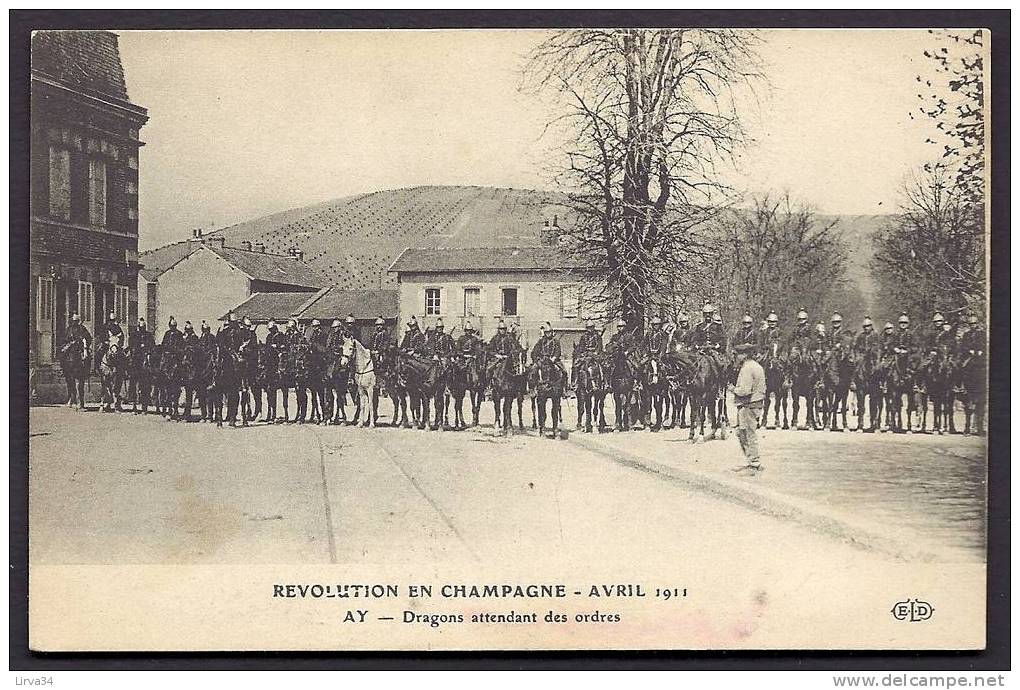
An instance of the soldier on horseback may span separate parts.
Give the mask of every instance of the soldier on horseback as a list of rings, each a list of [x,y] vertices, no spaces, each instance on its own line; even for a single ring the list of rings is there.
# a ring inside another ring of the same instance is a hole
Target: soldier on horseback
[[[757,345],[758,339],[758,335],[754,328],[752,315],[746,313],[742,319],[742,323],[740,328],[735,336],[733,343],[734,347],[744,344]]]
[[[660,362],[664,361],[668,352],[669,338],[669,334],[662,329],[662,321],[660,317],[656,316],[651,319],[650,326],[650,331],[645,335],[644,342],[644,348],[650,357],[654,358]]]
[[[721,314],[717,311],[715,311],[712,318],[713,324],[718,327],[719,333],[719,347],[718,349],[721,354],[728,350],[728,341]]]
[[[467,322],[464,327],[464,333],[456,340],[456,348],[459,353],[463,355],[468,355],[477,357],[480,354],[484,344],[481,338],[477,335],[471,322]]]
[[[564,381],[566,381],[567,375],[561,359],[562,355],[561,345],[558,339],[553,336],[551,324],[545,321],[539,328],[541,334],[539,339],[531,350],[531,359],[533,363],[537,364],[543,359],[549,361],[561,372]]]
[[[507,330],[506,324],[500,319],[497,328],[497,333],[493,337],[488,346],[490,351],[493,356],[489,364],[488,378],[492,378],[492,371],[498,364],[502,363],[515,354],[519,346],[516,340]]]
[[[941,324],[941,330],[935,334],[932,349],[944,357],[955,356],[957,348],[957,336],[951,323],[946,321]]]
[[[320,352],[325,351],[328,335],[322,327],[319,319],[313,319],[311,323],[311,327],[305,335],[310,345],[315,348]]]
[[[596,331],[594,320],[588,319],[585,325],[585,331],[580,338],[577,344],[578,357],[587,359],[593,357],[601,356],[603,352],[603,343],[601,334]]]
[[[60,349],[60,360],[68,392],[68,407],[72,406],[77,402],[79,408],[84,409],[85,405],[85,382],[92,367],[91,357],[92,337],[88,330],[81,322],[78,313],[72,313],[71,321],[65,332],[64,341]]]
[[[108,316],[108,320],[101,326],[97,334],[97,345],[95,349],[95,369],[98,373],[100,360],[113,342],[123,347],[125,340],[123,331],[114,312],[110,312]]]
[[[129,392],[132,402],[132,412],[137,412],[137,405],[143,402],[147,406],[149,400],[148,377],[144,371],[146,357],[155,347],[154,335],[146,329],[145,318],[139,317],[137,325],[130,335],[130,375]]]
[[[801,351],[805,352],[810,350],[812,345],[813,337],[806,310],[802,308],[798,311],[797,318],[798,322],[791,333],[790,342],[790,346],[797,345]]]
[[[715,309],[711,304],[706,303],[703,308],[703,321],[692,329],[689,333],[686,340],[688,344],[695,348],[714,351],[718,353],[722,348],[724,340],[721,324],[714,322],[713,316]]]
[[[609,342],[606,347],[607,352],[612,355],[622,350],[623,354],[627,354],[634,350],[637,344],[632,333],[627,330],[627,324],[625,320],[621,319],[617,321],[617,331],[611,337]]]
[[[881,349],[880,335],[874,331],[872,319],[866,315],[862,322],[862,330],[856,337],[854,343],[854,352],[863,359],[869,358],[877,362]]]
[[[412,315],[407,323],[407,328],[401,342],[400,349],[405,355],[420,356],[425,346],[425,336],[422,332],[415,317]]]
[[[372,335],[369,348],[372,361],[376,368],[378,369],[380,365],[380,359],[390,347],[390,341],[389,334],[385,327],[385,320],[380,316],[374,321],[375,329]]]
[[[842,327],[843,321],[841,314],[835,312],[831,319],[831,330],[828,336],[826,349],[835,356],[836,355],[842,358],[848,355],[852,352],[850,336]]]
[[[448,361],[454,350],[454,343],[451,335],[445,332],[442,319],[438,319],[434,330],[426,337],[424,347],[426,354],[431,357],[433,361],[441,362],[445,365]]]
[[[759,332],[759,336],[757,346],[757,355],[755,359],[759,362],[766,362],[771,358],[779,356],[782,351],[783,341],[781,333],[778,327],[778,315],[774,312],[770,312],[767,317],[765,330]]]

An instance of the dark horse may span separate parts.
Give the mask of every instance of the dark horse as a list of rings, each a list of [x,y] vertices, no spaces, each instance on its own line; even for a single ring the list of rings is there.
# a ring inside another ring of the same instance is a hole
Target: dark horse
[[[398,357],[398,374],[405,383],[409,399],[413,423],[420,429],[424,429],[428,426],[431,430],[441,429],[442,419],[442,402],[446,384],[445,379],[446,372],[440,362],[425,360],[415,356],[401,353]],[[435,418],[432,422],[432,407],[435,407]]]
[[[855,363],[854,358],[848,349],[837,347],[831,351],[823,364],[822,378],[825,392],[825,422],[829,427],[831,431],[839,431],[838,418],[842,421],[842,430],[847,430],[848,399],[851,381],[853,377]]]
[[[765,374],[765,397],[761,425],[767,428],[779,428],[780,408],[783,418],[782,429],[789,429],[788,406],[788,396],[792,386],[788,363],[779,349],[778,343],[772,343],[764,354],[762,364]],[[774,400],[774,418],[772,426],[768,426],[768,414]]]
[[[619,346],[608,353],[608,363],[610,386],[613,396],[615,415],[615,427],[617,431],[629,430],[633,427],[635,419],[635,406],[640,414],[640,394],[641,390],[637,380],[637,375],[640,370],[640,363],[623,348]]]
[[[406,383],[401,374],[398,359],[398,349],[394,347],[388,347],[378,352],[376,360],[376,371],[378,382],[383,394],[389,397],[393,405],[393,415],[391,419],[391,426],[396,427],[411,428],[411,423],[408,417],[408,409]]]
[[[102,352],[99,363],[99,371],[102,388],[103,412],[108,412],[113,410],[122,411],[122,402],[121,393],[128,369],[128,359],[120,343],[112,340]]]
[[[551,403],[551,438],[558,438],[561,409],[561,401],[566,382],[563,371],[549,357],[541,357],[530,370],[530,379],[529,386],[534,392],[535,407],[539,436],[545,436],[547,415],[546,402]]]
[[[923,373],[928,397],[932,404],[933,422],[933,430],[939,434],[950,431],[954,428],[953,419],[953,408],[954,404],[953,389],[953,381],[956,375],[956,368],[952,357],[945,353],[936,351],[932,352]]]
[[[821,363],[820,355],[794,344],[791,348],[787,362],[791,387],[792,409],[792,426],[797,429],[817,429],[819,422],[816,415],[815,397],[820,376]],[[805,426],[799,426],[800,399],[805,398]]]
[[[965,413],[965,421],[964,434],[968,435],[972,433],[980,435],[984,434],[985,412],[985,397],[987,385],[985,360],[982,353],[976,352],[965,352],[962,356],[958,367],[956,380],[958,393]],[[952,421],[952,408],[950,403],[949,417]]]
[[[525,359],[526,353],[522,348],[516,348],[511,355],[496,355],[494,363],[490,370],[491,393],[495,416],[494,426],[503,436],[513,429],[512,418],[513,401],[517,400],[518,425],[520,432],[524,430],[522,407],[524,394],[527,388]]]
[[[609,390],[603,364],[597,357],[589,356],[577,360],[575,379],[575,391],[577,403],[577,429],[583,426],[586,433],[591,433],[595,423],[600,433],[606,429],[604,403]]]
[[[224,405],[226,409],[225,415],[230,427],[236,427],[242,376],[239,358],[227,345],[217,344],[212,352],[212,377],[207,389],[207,394],[211,397],[214,416],[217,427],[221,427],[224,419]]]
[[[641,369],[641,390],[643,391],[642,404],[644,411],[644,422],[652,432],[658,432],[663,426],[664,407],[671,393],[671,388],[665,365],[658,357],[651,355],[644,360]],[[653,410],[655,415],[654,423],[652,419]]]
[[[883,386],[885,375],[885,369],[878,353],[872,350],[866,350],[858,356],[852,379],[857,405],[857,426],[855,431],[865,431],[872,433],[878,430],[880,423],[883,404]],[[865,408],[868,412],[869,426],[865,429],[864,422]],[[867,397],[867,409],[864,403]]]
[[[680,384],[688,393],[691,403],[691,420],[689,440],[695,442],[704,440],[706,416],[709,420],[713,439],[718,431],[720,439],[726,439],[726,430],[719,413],[717,403],[726,382],[726,366],[721,357],[706,351],[683,351],[675,354],[677,374]]]
[[[477,426],[478,416],[478,411],[475,407],[476,392],[478,388],[481,377],[479,373],[479,364],[475,355],[459,352],[455,352],[450,360],[447,383],[447,394],[444,402],[443,417],[444,425],[460,430],[467,428],[463,410],[465,398],[469,398],[469,402],[473,415],[473,424]],[[448,416],[449,401],[453,399],[454,415],[453,425],[449,425]],[[483,385],[481,394],[485,394]]]
[[[80,409],[85,410],[85,394],[86,382],[91,372],[92,364],[92,356],[89,342],[84,338],[69,341],[62,346],[60,352],[60,364],[67,388],[68,397],[67,406],[72,407],[76,404]]]

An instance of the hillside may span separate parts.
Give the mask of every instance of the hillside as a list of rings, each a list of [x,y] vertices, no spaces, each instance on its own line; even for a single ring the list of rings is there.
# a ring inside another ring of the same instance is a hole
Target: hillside
[[[482,187],[426,186],[377,192],[344,198],[274,214],[214,231],[213,235],[224,235],[228,246],[239,246],[242,241],[264,242],[268,252],[286,254],[291,247],[303,250],[305,260],[321,271],[336,285],[345,289],[367,289],[392,286],[393,278],[384,272],[404,247],[490,247],[538,245],[541,226],[558,214],[561,225],[569,225],[569,214],[552,193],[529,190]],[[872,239],[888,216],[819,216],[819,222],[837,221],[852,251],[847,275],[851,286],[845,316],[855,320],[865,313],[874,313],[880,301],[870,272],[873,259]]]
[[[228,246],[238,246],[242,241],[263,242],[268,252],[284,254],[293,247],[303,251],[305,261],[326,274],[336,285],[346,289],[367,289],[387,286],[393,279],[384,272],[405,247],[493,247],[538,244],[540,227],[557,214],[563,219],[565,209],[550,202],[553,195],[531,190],[453,186],[447,187],[420,187],[383,191],[341,199],[268,216],[218,230],[211,234],[225,236]]]

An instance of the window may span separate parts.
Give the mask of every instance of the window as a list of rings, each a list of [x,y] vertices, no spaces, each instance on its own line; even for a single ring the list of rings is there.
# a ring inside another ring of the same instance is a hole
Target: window
[[[561,288],[561,299],[562,297],[561,309],[562,317],[570,319],[579,317],[580,308],[580,286],[576,285],[568,285]]]
[[[53,316],[53,279],[49,277],[41,276],[39,278],[37,296],[37,321],[42,322],[46,322],[52,320]]]
[[[105,161],[98,159],[90,159],[89,166],[88,190],[89,194],[89,219],[92,226],[106,226],[106,166]]]
[[[441,292],[439,288],[427,288],[425,291],[425,315],[441,315]]]
[[[78,286],[78,312],[82,322],[92,322],[94,318],[94,296],[92,283],[83,281],[79,281]]]
[[[477,317],[480,313],[480,288],[464,288],[464,317]]]
[[[65,220],[70,220],[70,150],[50,146],[49,151],[49,216]]]
[[[129,290],[128,286],[123,286],[115,285],[114,304],[114,311],[119,322],[122,323],[127,323],[129,316]]]
[[[502,288],[502,315],[507,316],[518,316],[518,292],[517,288]]]

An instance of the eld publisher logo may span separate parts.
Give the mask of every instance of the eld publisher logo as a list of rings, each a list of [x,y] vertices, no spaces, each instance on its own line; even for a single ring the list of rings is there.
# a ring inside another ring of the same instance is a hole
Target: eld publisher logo
[[[930,619],[935,609],[927,602],[915,598],[915,599],[897,602],[891,610],[892,615],[898,620],[902,621],[917,622],[924,621]]]

